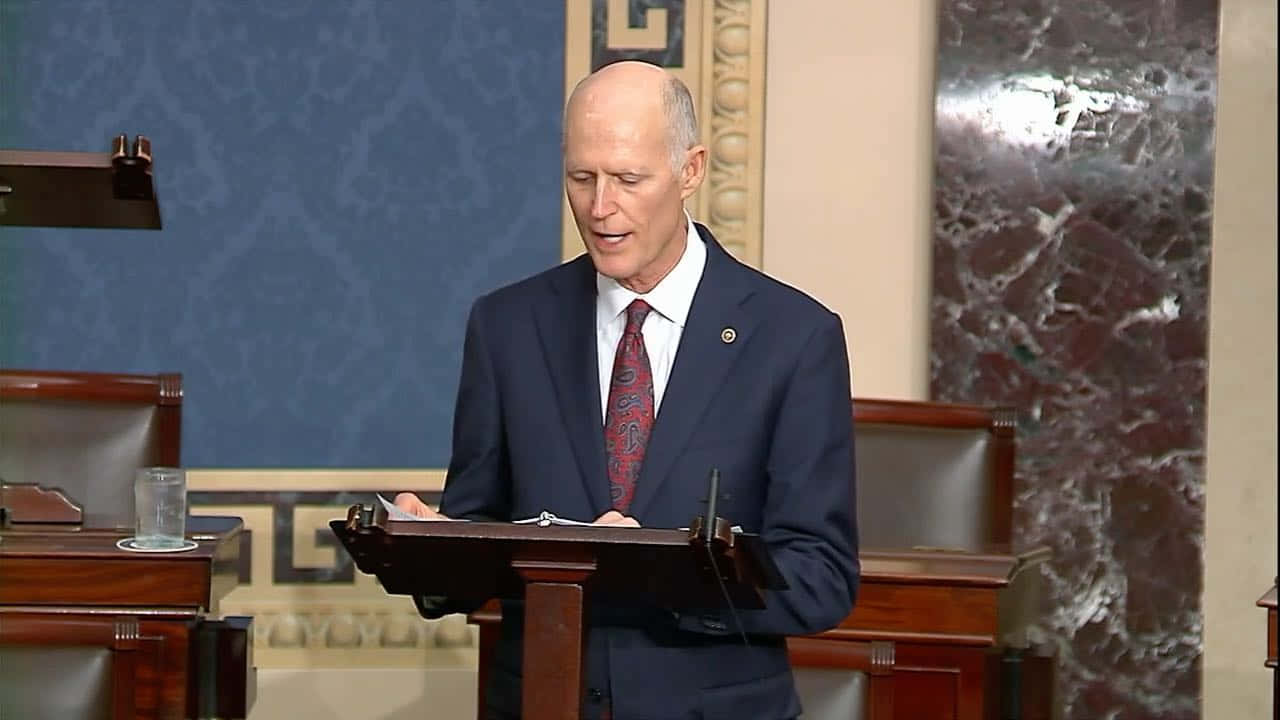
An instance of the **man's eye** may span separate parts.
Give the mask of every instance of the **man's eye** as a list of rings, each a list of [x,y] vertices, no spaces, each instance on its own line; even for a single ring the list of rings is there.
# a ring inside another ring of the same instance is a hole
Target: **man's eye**
[[[628,176],[624,175],[619,178],[621,182],[625,185],[632,185],[637,184],[640,180],[640,178],[636,176]]]

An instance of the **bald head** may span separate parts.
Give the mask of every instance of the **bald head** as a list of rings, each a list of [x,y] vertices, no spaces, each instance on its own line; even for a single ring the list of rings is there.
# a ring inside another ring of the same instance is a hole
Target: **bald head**
[[[591,117],[617,117],[661,123],[669,151],[672,171],[678,173],[683,165],[686,151],[698,144],[698,130],[693,102],[687,86],[676,77],[658,66],[638,61],[621,61],[603,67],[581,80],[574,89],[566,106],[563,125],[562,146],[572,124]]]
[[[691,99],[683,84],[658,67],[644,63],[627,62],[606,66],[576,86],[566,106],[563,144],[566,195],[576,223],[597,272],[640,294],[648,293],[674,267],[686,248],[687,230],[684,202],[696,192],[706,175],[707,149],[698,143]]]

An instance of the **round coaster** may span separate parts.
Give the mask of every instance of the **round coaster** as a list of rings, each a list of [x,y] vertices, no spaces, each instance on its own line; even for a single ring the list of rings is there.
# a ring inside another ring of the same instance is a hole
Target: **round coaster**
[[[182,545],[175,547],[152,548],[148,547],[139,547],[136,543],[136,538],[132,537],[128,537],[117,541],[116,547],[120,549],[132,552],[147,553],[167,553],[182,552],[197,548],[199,546],[197,542],[190,540],[184,540]]]

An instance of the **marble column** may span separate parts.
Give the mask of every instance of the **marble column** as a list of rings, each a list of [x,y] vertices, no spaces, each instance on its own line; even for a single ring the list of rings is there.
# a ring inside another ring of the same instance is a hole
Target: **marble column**
[[[1217,0],[940,0],[939,17],[930,369],[932,397],[939,400],[1007,404],[1020,411],[1015,531],[1019,544],[1049,544],[1055,553],[1046,571],[1048,601],[1038,635],[1059,653],[1060,697],[1066,718],[1198,718],[1203,530],[1206,360],[1218,15]]]

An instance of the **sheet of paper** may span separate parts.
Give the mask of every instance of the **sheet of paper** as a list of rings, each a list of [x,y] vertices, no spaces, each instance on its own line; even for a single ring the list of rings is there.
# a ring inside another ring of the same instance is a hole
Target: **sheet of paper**
[[[409,513],[397,507],[380,494],[376,494],[378,499],[388,514],[388,519],[394,521],[420,521],[425,522],[454,521],[465,522],[465,519],[442,518],[430,518],[420,517]]]

